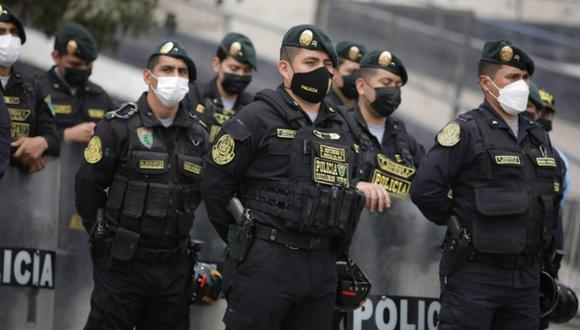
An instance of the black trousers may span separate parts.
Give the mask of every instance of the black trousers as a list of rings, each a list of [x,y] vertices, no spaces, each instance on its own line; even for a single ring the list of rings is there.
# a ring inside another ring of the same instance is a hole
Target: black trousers
[[[310,251],[301,249],[293,250],[283,245],[256,239],[244,262],[236,266],[230,260],[226,261],[224,272],[224,291],[228,304],[224,319],[227,329],[234,330],[300,330],[329,330],[336,293],[336,253],[330,250]]]
[[[91,309],[85,329],[114,330],[150,329],[185,330],[189,329],[189,289],[191,284],[192,268],[191,261],[186,255],[171,263],[153,265],[138,261],[127,264],[113,262],[110,257],[104,257],[95,261],[93,273],[94,277],[94,287],[91,297]]]
[[[441,306],[438,330],[499,330],[522,329],[538,329],[540,316],[539,305],[539,269],[537,265],[521,270],[509,270],[477,262],[469,262],[459,270],[451,275],[441,276]]]

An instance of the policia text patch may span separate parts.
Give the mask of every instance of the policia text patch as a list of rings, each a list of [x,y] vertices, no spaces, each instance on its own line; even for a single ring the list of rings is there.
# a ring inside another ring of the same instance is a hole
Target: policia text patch
[[[54,289],[54,280],[55,252],[43,250],[16,248],[0,247],[0,285],[36,287],[50,289]]]

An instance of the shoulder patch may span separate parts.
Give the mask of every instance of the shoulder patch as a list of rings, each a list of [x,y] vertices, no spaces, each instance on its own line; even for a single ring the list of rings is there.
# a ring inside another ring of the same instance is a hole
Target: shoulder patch
[[[100,138],[97,136],[93,136],[90,140],[87,146],[84,150],[84,157],[88,164],[94,164],[100,161],[101,160],[103,155],[102,150],[102,144]]]
[[[128,119],[134,115],[137,112],[138,108],[137,104],[133,102],[128,102],[123,104],[115,110],[107,112],[103,117],[107,120],[111,120],[115,118]]]
[[[222,129],[237,141],[244,141],[253,134],[248,127],[238,118],[232,118],[232,119],[224,122]]]
[[[441,145],[445,147],[450,147],[456,145],[460,140],[460,132],[461,128],[457,121],[452,121],[445,126],[437,135],[437,142]]]
[[[225,165],[231,162],[235,156],[235,142],[233,137],[229,134],[223,134],[219,139],[212,147],[212,159],[216,164],[221,165]]]

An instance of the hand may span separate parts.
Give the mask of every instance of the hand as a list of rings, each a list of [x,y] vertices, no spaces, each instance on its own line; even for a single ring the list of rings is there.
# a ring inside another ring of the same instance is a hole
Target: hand
[[[356,188],[365,195],[366,199],[366,208],[368,208],[370,212],[383,212],[385,208],[390,208],[391,204],[390,197],[388,193],[383,186],[378,184],[361,181],[357,183]]]
[[[29,167],[29,173],[38,172],[45,168],[46,164],[46,163],[45,159],[41,157],[41,158],[33,162]]]
[[[94,122],[85,122],[72,127],[68,128],[64,130],[64,140],[73,142],[82,143],[87,143],[94,134],[94,130],[96,125]]]
[[[26,166],[30,166],[32,163],[41,158],[41,157],[44,152],[48,147],[47,141],[42,137],[39,136],[35,137],[31,137],[21,138],[11,144],[11,146],[17,148],[13,156],[14,158],[18,160]]]

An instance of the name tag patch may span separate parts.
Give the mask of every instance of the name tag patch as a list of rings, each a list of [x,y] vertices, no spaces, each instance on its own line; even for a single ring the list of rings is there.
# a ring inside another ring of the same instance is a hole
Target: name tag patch
[[[10,105],[16,105],[20,104],[20,100],[19,97],[8,96],[4,96],[4,100],[5,104]]]
[[[164,160],[139,160],[139,168],[142,169],[164,169]]]
[[[30,128],[29,124],[25,123],[21,123],[13,122],[11,124],[11,139],[16,140],[23,137],[28,137]]]
[[[521,164],[521,160],[519,156],[509,155],[497,155],[496,154],[495,159],[496,164],[501,165],[519,165]]]
[[[184,170],[188,172],[196,174],[200,174],[202,169],[202,166],[188,161],[184,161],[183,166]]]
[[[556,162],[554,158],[550,157],[537,157],[536,160],[537,165],[541,167],[556,167]]]
[[[296,136],[297,131],[292,129],[277,128],[277,137],[281,138],[290,139],[294,139]]]
[[[30,115],[31,114],[31,110],[27,109],[22,109],[8,108],[10,115],[12,121],[26,121]]]
[[[101,109],[97,109],[91,108],[87,110],[89,117],[95,119],[101,119],[104,117],[105,111],[106,110]]]
[[[63,115],[70,114],[72,113],[72,109],[71,105],[55,104],[53,104],[53,109],[55,114]]]
[[[320,156],[323,158],[335,161],[341,162],[345,162],[346,160],[346,153],[345,149],[341,148],[333,147],[332,146],[320,145]]]

